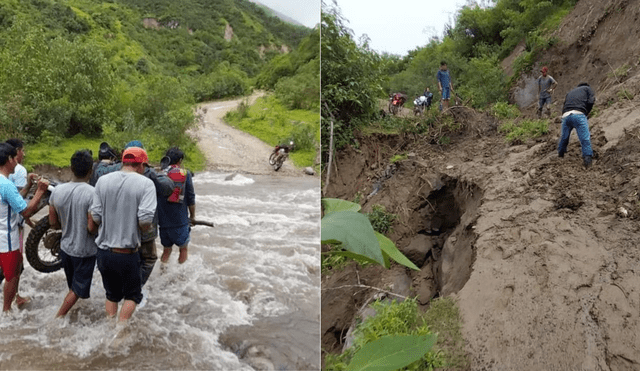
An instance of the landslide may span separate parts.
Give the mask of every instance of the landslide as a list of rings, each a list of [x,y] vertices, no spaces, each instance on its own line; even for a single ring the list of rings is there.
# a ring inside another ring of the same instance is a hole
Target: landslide
[[[640,3],[635,2],[582,0],[557,29],[562,42],[543,55],[559,85],[555,98],[557,116],[565,93],[583,79],[590,82],[596,93],[598,114],[589,121],[596,158],[592,169],[583,169],[579,142],[573,132],[566,156],[558,159],[556,149],[560,126],[558,117],[549,121],[550,133],[519,145],[509,145],[497,131],[498,121],[489,115],[463,107],[453,109],[454,120],[463,127],[447,146],[432,144],[422,136],[377,134],[357,137],[358,148],[348,147],[339,153],[325,196],[360,201],[365,213],[378,204],[399,216],[389,237],[421,269],[418,273],[396,265],[389,271],[376,267],[361,268],[354,265],[322,277],[322,347],[325,352],[340,352],[361,308],[381,291],[355,285],[377,287],[405,296],[416,296],[425,308],[431,299],[442,296],[454,296],[460,308],[470,370],[640,370],[640,254],[638,250],[640,207],[640,110],[640,76],[638,68]],[[528,95],[527,81],[534,76],[522,76],[519,87]],[[609,72],[627,64],[624,78]],[[390,159],[397,154],[407,154],[407,159],[390,164]]]

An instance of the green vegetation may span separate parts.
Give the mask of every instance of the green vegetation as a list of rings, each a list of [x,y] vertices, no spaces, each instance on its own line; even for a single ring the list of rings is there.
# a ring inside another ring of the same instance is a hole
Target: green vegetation
[[[394,364],[391,368],[391,362],[385,367],[379,368],[386,370],[404,369],[411,370],[433,370],[438,367],[445,367],[445,358],[443,353],[439,351],[430,351],[437,337],[431,330],[424,317],[419,312],[416,299],[408,299],[400,303],[394,301],[390,303],[377,301],[370,306],[376,311],[376,315],[368,318],[356,326],[353,345],[341,354],[336,356],[328,354],[325,359],[325,370],[330,371],[347,370],[354,369],[353,363],[357,360],[358,354],[364,350],[365,346],[390,335],[394,336],[396,342],[408,335],[425,336],[422,344],[427,343],[428,347],[414,359],[410,359],[405,355],[406,362],[402,365]],[[387,357],[394,353],[386,350]]]
[[[408,158],[408,155],[406,154],[396,154],[390,159],[390,163],[393,163],[398,162],[404,160]]]
[[[41,137],[44,139],[37,143],[25,145],[25,154],[24,164],[28,171],[32,171],[35,165],[47,164],[57,167],[64,167],[69,166],[71,156],[79,149],[87,149],[91,150],[96,161],[100,143],[103,139],[95,138],[88,138],[81,134],[77,134],[70,138],[61,138],[45,134]],[[180,148],[185,152],[184,166],[193,171],[202,171],[205,167],[205,156],[194,143],[190,143]],[[151,165],[159,164],[161,159],[164,155],[164,150],[159,147],[154,150],[149,150],[148,154]],[[123,149],[126,142],[119,143],[112,142],[113,147],[120,152]],[[146,148],[147,143],[143,140],[142,142]]]
[[[259,98],[253,106],[243,104],[235,111],[228,112],[225,116],[225,120],[231,125],[252,135],[273,146],[293,140],[295,144],[295,150],[289,155],[297,166],[313,166],[317,151],[317,145],[320,141],[319,122],[318,111],[306,110],[289,110],[281,104],[279,99],[273,96]]]
[[[630,90],[624,89],[618,90],[616,94],[619,100],[627,99],[628,100],[633,100],[634,96],[633,92],[628,91]]]
[[[390,213],[386,212],[385,206],[380,205],[373,205],[372,211],[366,215],[375,231],[382,234],[386,234],[390,232],[392,223],[397,219],[397,215]]]
[[[607,77],[616,79],[618,81],[624,80],[628,75],[629,72],[631,68],[626,64],[625,64],[614,70],[611,72],[607,73]]]
[[[52,0],[8,0],[0,4],[0,93],[0,136],[5,137],[21,137],[29,144],[42,142],[61,143],[81,132],[90,140],[80,147],[93,145],[93,139],[105,140],[117,146],[134,138],[140,139],[152,154],[176,145],[192,153],[194,167],[202,167],[191,139],[184,133],[196,123],[192,107],[196,102],[248,94],[263,67],[286,50],[293,50],[313,31],[305,27],[290,25],[266,14],[263,9],[248,1],[226,0],[182,0],[179,5],[171,0],[122,0],[118,1],[74,0],[59,2]],[[225,40],[226,29],[234,34]],[[289,77],[299,78],[295,69]],[[283,93],[292,90],[285,87]]]
[[[575,5],[576,0],[521,1],[507,0],[498,0],[490,7],[468,5],[461,8],[456,15],[455,27],[448,27],[442,37],[433,38],[428,44],[421,46],[402,57],[371,51],[366,39],[356,43],[337,6],[324,5],[322,19],[322,132],[323,161],[327,159],[330,121],[334,118],[334,142],[337,149],[354,142],[353,130],[392,132],[396,131],[421,134],[429,131],[435,143],[446,144],[451,140],[450,135],[443,133],[434,134],[429,128],[435,120],[425,124],[409,120],[404,124],[396,123],[397,118],[380,119],[378,102],[394,92],[403,91],[411,98],[420,95],[427,86],[437,95],[436,75],[442,60],[447,62],[456,94],[476,109],[486,109],[499,102],[506,102],[509,88],[523,72],[529,71],[538,60],[540,54],[560,41],[551,34]],[[514,74],[506,77],[499,63],[523,41],[525,49],[512,65]],[[366,127],[373,121],[374,128]]]
[[[505,134],[507,142],[514,144],[517,143],[524,143],[529,139],[533,139],[548,133],[548,120],[536,120],[526,119],[519,122],[509,121],[499,126],[498,131]]]
[[[438,334],[438,338],[435,348],[442,352],[446,369],[465,369],[469,366],[464,345],[464,340],[462,334],[462,324],[458,308],[453,298],[449,297],[441,297],[431,301],[427,310],[424,315],[424,320],[433,332]]]
[[[347,201],[338,199],[324,198],[322,202],[325,214],[321,221],[321,243],[334,246],[333,250],[323,255],[329,255],[333,254],[346,256],[359,262],[363,261],[382,265],[386,268],[390,268],[390,258],[400,264],[415,270],[420,270],[398,250],[394,243],[382,234],[374,230],[366,215],[359,213],[360,205]]]
[[[495,117],[503,119],[514,119],[520,116],[520,112],[519,108],[515,105],[511,105],[505,102],[498,102],[493,105],[491,112]]]

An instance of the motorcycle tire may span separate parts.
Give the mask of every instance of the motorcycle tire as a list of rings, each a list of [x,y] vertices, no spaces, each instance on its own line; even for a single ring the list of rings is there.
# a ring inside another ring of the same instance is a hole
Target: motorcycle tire
[[[62,233],[61,230],[50,229],[48,216],[45,216],[37,222],[35,226],[30,232],[24,247],[27,260],[32,267],[36,270],[43,273],[48,273],[56,271],[62,268],[62,262],[60,256],[60,241]]]
[[[278,153],[275,152],[271,153],[271,154],[269,158],[269,164],[273,166],[274,165],[276,161],[277,154]]]
[[[275,161],[274,165],[273,166],[274,170],[277,171],[280,169],[283,164],[285,160],[286,156],[279,156]]]

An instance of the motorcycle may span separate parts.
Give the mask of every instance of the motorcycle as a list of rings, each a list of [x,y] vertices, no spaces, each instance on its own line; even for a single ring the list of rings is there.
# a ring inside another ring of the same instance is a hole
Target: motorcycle
[[[284,162],[288,157],[289,152],[292,151],[294,143],[290,141],[289,146],[283,146],[277,145],[274,150],[271,154],[269,158],[269,164],[273,167],[275,171],[278,171],[282,166]]]
[[[35,269],[41,272],[46,273],[54,272],[62,268],[62,263],[60,255],[60,242],[62,234],[61,229],[54,229],[50,227],[48,214],[36,222],[34,226],[30,231],[24,246],[26,258],[30,265]],[[57,183],[51,182],[49,188],[38,205],[37,210],[39,211],[43,208],[48,205],[48,201],[52,191]]]
[[[395,93],[390,96],[389,101],[389,105],[388,109],[391,114],[396,115],[398,112],[403,106],[406,100],[406,96],[403,94],[399,93]]]
[[[422,115],[423,111],[424,112],[425,108],[429,108],[431,104],[431,100],[432,96],[428,97],[427,97],[423,95],[416,98],[413,103],[414,103],[414,115],[419,116],[417,115]]]

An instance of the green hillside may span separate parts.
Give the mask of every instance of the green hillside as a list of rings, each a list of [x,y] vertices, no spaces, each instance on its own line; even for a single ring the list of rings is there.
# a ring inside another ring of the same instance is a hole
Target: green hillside
[[[197,102],[247,94],[255,84],[255,78],[273,58],[297,48],[300,42],[311,34],[312,29],[288,24],[266,14],[263,9],[246,0],[116,0],[106,1],[84,0],[4,0],[0,5],[0,96],[0,137],[19,136],[32,143],[44,139],[54,142],[81,133],[90,137],[116,138],[122,133],[145,140],[152,147],[186,144],[185,131],[194,123],[193,104]]]

